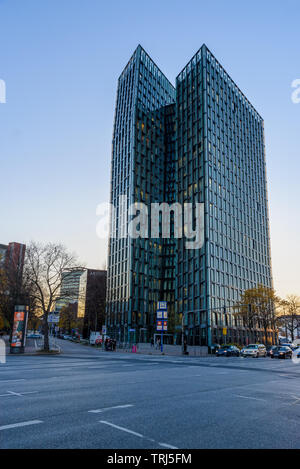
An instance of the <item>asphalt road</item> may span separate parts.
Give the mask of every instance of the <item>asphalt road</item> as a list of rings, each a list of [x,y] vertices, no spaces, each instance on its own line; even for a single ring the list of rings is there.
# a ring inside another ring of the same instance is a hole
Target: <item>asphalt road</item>
[[[300,448],[300,365],[289,360],[213,357],[206,358],[151,356],[105,352],[65,341],[57,341],[64,348],[60,356],[8,356],[6,364],[0,364],[0,448],[91,448],[132,449],[147,448],[151,449],[232,448]]]

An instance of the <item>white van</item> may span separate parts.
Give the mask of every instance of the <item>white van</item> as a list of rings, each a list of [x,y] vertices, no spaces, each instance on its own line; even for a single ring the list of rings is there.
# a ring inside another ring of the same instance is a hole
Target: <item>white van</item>
[[[97,339],[102,339],[102,336],[100,332],[92,331],[91,330],[90,335],[89,341],[90,345],[95,345]]]

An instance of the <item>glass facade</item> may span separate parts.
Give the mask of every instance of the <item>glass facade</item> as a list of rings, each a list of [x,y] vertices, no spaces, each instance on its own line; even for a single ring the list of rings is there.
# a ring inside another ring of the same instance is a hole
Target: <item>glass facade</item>
[[[149,204],[153,202],[159,203],[165,201],[165,195],[169,187],[173,190],[172,181],[174,174],[166,181],[166,168],[174,164],[172,152],[172,121],[175,109],[175,89],[143,49],[139,45],[119,78],[118,86],[113,139],[111,187],[111,202],[116,209],[116,216],[111,219],[111,232],[117,232],[117,238],[110,237],[109,250],[107,290],[107,324],[109,333],[124,341],[148,340],[154,332],[154,328],[157,302],[161,299],[164,275],[164,254],[170,257],[169,250],[161,238],[133,239],[127,236],[119,237],[121,230],[126,230],[126,215],[130,203],[139,203]]]
[[[174,239],[172,225],[170,238],[110,238],[107,301],[107,324],[112,334],[119,333],[120,340],[148,340],[155,331],[155,314],[157,300],[168,301],[170,330],[180,340],[181,318],[184,322],[189,344],[208,345],[217,341],[222,326],[228,327],[228,341],[243,341],[245,332],[232,312],[243,291],[261,284],[268,287],[272,286],[263,120],[204,44],[177,77],[175,89],[139,45],[119,79],[113,141],[111,201],[118,208],[110,229],[118,229],[124,221],[120,215],[118,195],[127,194],[126,203],[143,202],[147,205],[154,202],[204,203],[205,242],[201,249],[185,249],[186,238]]]

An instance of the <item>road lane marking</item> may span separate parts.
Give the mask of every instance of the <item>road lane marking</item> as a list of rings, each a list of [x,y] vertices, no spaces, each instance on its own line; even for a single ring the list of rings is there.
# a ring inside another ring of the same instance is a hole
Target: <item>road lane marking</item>
[[[99,422],[108,425],[112,427],[133,435],[143,439],[145,439],[152,442],[155,442],[155,440],[151,438],[145,436],[139,433],[133,431],[124,427],[119,426],[107,421],[102,420]],[[159,442],[158,445],[163,447],[165,448],[174,449],[178,449],[178,448],[167,443],[163,443]]]
[[[121,366],[126,367],[131,367],[135,365],[130,364],[124,364]]]
[[[18,393],[11,391],[7,391],[7,394],[4,394],[0,395],[0,397],[15,396],[21,396],[29,394],[37,393],[39,391],[26,392]]]
[[[117,409],[133,407],[135,405],[129,404],[123,404],[125,405],[120,405],[108,407],[100,409],[93,410],[89,410],[88,412],[93,413],[100,413],[104,412],[108,410]]]
[[[11,379],[11,380],[9,379],[7,380],[0,380],[0,384],[3,383],[10,382],[14,382],[25,381],[25,379],[14,379],[16,380]]]
[[[102,420],[99,422],[108,425],[112,427],[136,436],[142,438],[146,438],[145,436],[139,433],[133,431],[124,427],[119,426],[107,421]]]
[[[178,448],[169,444],[162,443],[158,443],[159,445],[165,448],[174,449],[178,449]]]
[[[264,399],[252,397],[239,395],[234,394],[234,396],[246,399],[248,399],[262,401],[266,402],[266,400]]]
[[[22,427],[37,424],[42,423],[42,421],[40,420],[34,420],[30,421],[20,422],[18,423],[1,426],[0,427],[0,431],[12,428]]]

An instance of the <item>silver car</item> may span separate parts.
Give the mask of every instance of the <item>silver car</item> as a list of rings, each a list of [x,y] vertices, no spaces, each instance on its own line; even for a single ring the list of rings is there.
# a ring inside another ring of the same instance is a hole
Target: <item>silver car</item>
[[[267,355],[266,347],[262,344],[249,344],[249,345],[243,348],[241,352],[241,356],[245,357],[248,356],[255,358],[257,358],[261,356],[266,357]]]

